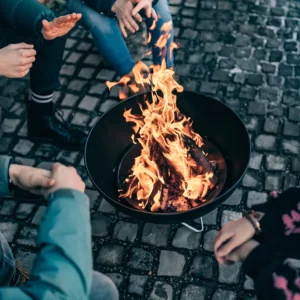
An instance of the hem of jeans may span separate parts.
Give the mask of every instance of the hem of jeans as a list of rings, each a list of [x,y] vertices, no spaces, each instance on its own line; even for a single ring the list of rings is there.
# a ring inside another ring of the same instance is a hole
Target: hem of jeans
[[[115,69],[117,73],[121,76],[124,76],[130,73],[133,69],[136,63],[132,60],[132,62],[130,62],[130,64],[131,66],[127,68],[123,68],[125,67],[123,65],[121,70],[121,68],[117,68]],[[124,63],[126,60],[126,59],[119,62],[122,63],[125,65]],[[125,72],[121,71],[123,70],[127,70]]]

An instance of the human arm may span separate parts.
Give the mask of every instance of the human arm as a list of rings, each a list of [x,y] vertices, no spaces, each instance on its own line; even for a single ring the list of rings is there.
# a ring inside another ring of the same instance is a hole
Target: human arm
[[[87,196],[83,193],[84,185],[77,174],[77,180],[69,180],[76,175],[76,171],[72,169],[59,178],[55,175],[53,176],[56,181],[54,187],[49,190],[49,196],[47,193],[49,204],[48,208],[41,222],[37,240],[37,245],[39,252],[34,264],[30,280],[24,285],[17,288],[0,288],[0,299],[14,299],[23,300],[28,299],[55,300],[66,299],[83,300],[88,299],[92,277],[92,263],[91,236],[89,206],[89,202]],[[54,168],[62,168],[70,169],[56,164]],[[62,177],[67,180],[62,182]]]
[[[11,195],[11,190],[10,192],[9,185],[10,181],[15,186],[19,188],[30,192],[35,194],[42,195],[46,189],[53,187],[56,181],[51,177],[51,172],[43,169],[35,168],[28,166],[24,166],[14,163],[12,158],[8,156],[0,156],[0,197],[3,197]]]
[[[36,0],[18,0],[14,1],[8,0],[0,0],[0,19],[14,28],[19,32],[25,35],[42,37],[49,40],[65,35],[74,27],[76,23],[82,16],[74,13],[56,18],[54,12]]]
[[[228,255],[225,258],[226,264],[243,261],[243,266],[244,272],[254,280],[256,294],[259,300],[271,299],[278,300],[284,300],[288,299],[293,300],[298,300],[300,296],[300,260],[288,259],[286,254],[277,250],[274,246],[270,246],[265,244],[260,244],[256,241],[252,239],[235,249]]]
[[[15,29],[20,33],[25,35],[32,36],[38,35],[40,36],[42,28],[42,20],[46,20],[51,21],[55,19],[55,15],[53,11],[47,8],[47,7],[36,0],[13,0],[15,1],[7,0],[0,0],[0,18],[1,22],[4,22],[10,26]]]
[[[11,78],[21,78],[27,75],[32,66],[32,65],[35,60],[36,51],[34,50],[34,46],[29,44],[23,43],[17,44],[11,44],[5,47],[0,49],[0,76]]]
[[[300,188],[291,188],[283,192],[278,198],[269,200],[266,204],[253,206],[253,209],[260,215],[259,224],[260,222],[261,233],[256,236],[254,228],[248,220],[244,217],[237,221],[232,222],[225,225],[215,239],[215,254],[217,259],[220,263],[224,262],[223,258],[236,248],[255,236],[255,238],[258,242],[262,242],[266,244],[275,244],[285,237],[300,233]]]
[[[280,253],[276,253],[276,249],[272,249],[266,245],[261,244],[252,251],[245,260],[243,265],[245,273],[253,279],[255,284],[255,291],[259,300],[263,299],[285,300],[287,299],[296,300],[300,299],[300,269],[299,260],[289,259],[287,256]]]

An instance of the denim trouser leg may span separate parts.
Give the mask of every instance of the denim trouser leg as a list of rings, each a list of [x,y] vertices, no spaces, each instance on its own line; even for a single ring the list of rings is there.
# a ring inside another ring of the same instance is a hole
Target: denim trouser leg
[[[68,0],[68,11],[73,12],[82,13],[82,20],[81,22],[84,27],[89,30],[94,40],[99,52],[104,58],[121,76],[130,73],[135,63],[132,58],[127,47],[120,30],[117,19],[113,18],[110,18],[99,13],[87,6],[80,0]]]
[[[92,284],[89,300],[118,300],[119,296],[118,291],[115,285],[110,278],[98,272],[93,271],[93,275]]]
[[[1,232],[0,233],[0,285],[1,287],[9,285],[14,275],[15,271],[15,263],[13,255],[9,246],[5,238]]]
[[[80,13],[82,14],[82,25],[89,30],[92,35],[99,52],[104,58],[121,76],[129,73],[132,69],[135,63],[132,58],[120,30],[118,22],[116,18],[110,18],[102,14],[97,12],[92,8],[87,6],[80,0],[68,0],[68,11]],[[153,48],[153,59],[155,64],[160,64],[162,60],[159,49],[154,46],[160,35],[161,26],[166,22],[172,20],[169,10],[167,0],[160,0],[154,8],[160,17],[156,27],[152,32],[152,40],[149,46]],[[173,67],[173,57],[168,50],[165,51],[166,55],[167,67]],[[167,48],[170,47],[173,40],[173,30],[171,36],[167,44]],[[152,24],[153,20],[148,18],[147,23],[148,29]]]
[[[151,40],[149,44],[152,51],[153,59],[153,63],[159,65],[161,64],[163,59],[166,59],[167,68],[170,68],[174,66],[173,52],[171,48],[172,43],[174,39],[174,34],[173,25],[172,23],[172,28],[170,33],[170,37],[167,42],[166,47],[163,51],[157,47],[155,45],[159,38],[161,34],[161,28],[163,24],[173,20],[170,12],[168,2],[167,0],[159,0],[157,4],[154,7],[155,10],[158,16],[158,20],[154,29],[149,31],[149,29],[153,23],[153,19],[147,19],[146,22],[148,30],[151,34]]]

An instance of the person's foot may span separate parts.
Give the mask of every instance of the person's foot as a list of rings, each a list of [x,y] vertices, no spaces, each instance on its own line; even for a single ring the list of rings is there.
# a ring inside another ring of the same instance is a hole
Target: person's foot
[[[10,286],[14,287],[19,286],[25,283],[29,280],[29,272],[25,271],[21,266],[17,260],[16,263],[16,267],[14,276],[10,284]]]
[[[53,110],[53,102],[42,104],[36,103],[32,101],[28,101],[26,102],[28,118],[27,125],[28,133],[29,137],[33,139],[37,139],[55,144],[61,148],[74,149],[82,149],[85,144],[87,136],[85,132],[81,130],[70,127],[63,119],[63,112],[59,110]]]

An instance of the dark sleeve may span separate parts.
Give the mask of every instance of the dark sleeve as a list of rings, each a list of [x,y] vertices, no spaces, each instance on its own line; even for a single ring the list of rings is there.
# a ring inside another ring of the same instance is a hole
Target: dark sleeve
[[[271,252],[266,245],[260,245],[251,252],[244,263],[244,272],[254,280],[256,293],[259,300],[269,299],[276,300],[297,299],[293,297],[297,295],[300,297],[300,290],[296,280],[300,271],[299,266],[300,261],[297,259],[298,267],[292,262],[296,260],[286,258],[283,254]],[[286,295],[293,295],[290,298]]]
[[[9,175],[8,175],[11,158],[7,156],[0,156],[0,198],[3,197],[8,196],[10,195],[9,190]]]
[[[254,211],[263,212],[264,214],[263,218],[261,219],[260,224],[262,231],[259,240],[260,238],[265,241],[266,238],[269,239],[274,235],[278,236],[277,237],[291,234],[296,230],[300,230],[299,226],[300,224],[297,220],[297,216],[300,215],[300,188],[290,188],[282,193],[279,197],[275,199],[271,199],[265,204],[253,206]]]
[[[32,36],[38,35],[41,36],[42,24],[42,20],[45,19],[51,21],[55,18],[55,14],[49,9],[47,7],[36,0],[0,0],[0,20],[4,22],[10,26],[15,29],[20,33],[25,35]]]

